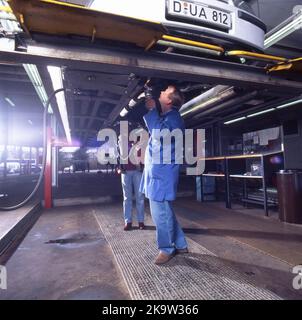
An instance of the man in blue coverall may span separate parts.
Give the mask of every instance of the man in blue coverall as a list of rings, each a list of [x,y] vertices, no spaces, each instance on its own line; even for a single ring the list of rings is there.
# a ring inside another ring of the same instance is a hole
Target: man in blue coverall
[[[170,85],[167,89],[161,92],[159,99],[161,112],[158,111],[155,100],[151,99],[146,101],[146,108],[150,111],[143,117],[150,135],[145,155],[145,166],[140,189],[149,200],[152,218],[156,227],[157,244],[160,251],[154,264],[161,265],[169,261],[175,254],[188,252],[186,239],[173,211],[172,202],[176,197],[179,174],[179,165],[175,160],[175,140],[170,139],[169,146],[162,144],[162,138],[159,137],[158,132],[164,130],[170,132],[178,128],[184,132],[184,123],[178,111],[184,101],[182,93],[174,86]],[[165,146],[171,148],[171,159],[170,163],[163,163],[163,155]],[[159,163],[155,162],[153,157],[155,153],[160,153],[160,159]]]

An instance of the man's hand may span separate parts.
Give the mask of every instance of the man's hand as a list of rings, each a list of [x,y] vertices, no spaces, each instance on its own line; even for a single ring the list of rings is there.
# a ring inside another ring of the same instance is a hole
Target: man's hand
[[[156,107],[156,103],[154,99],[146,99],[145,104],[146,108],[149,110],[151,110],[155,108]]]

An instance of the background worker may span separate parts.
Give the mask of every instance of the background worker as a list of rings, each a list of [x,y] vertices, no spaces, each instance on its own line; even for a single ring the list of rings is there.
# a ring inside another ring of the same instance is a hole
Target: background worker
[[[123,230],[128,231],[132,229],[132,221],[133,223],[132,215],[133,195],[133,191],[135,196],[137,220],[140,231],[145,228],[144,221],[144,196],[139,189],[142,176],[142,165],[139,163],[132,163],[130,159],[134,159],[130,157],[130,153],[135,151],[134,144],[129,142],[128,136],[120,135],[119,138],[119,149],[120,157],[127,160],[125,164],[120,164],[121,175],[121,179],[123,194],[123,212],[125,225]],[[123,150],[123,145],[128,146],[128,150]],[[126,144],[123,143],[123,139],[126,139]]]

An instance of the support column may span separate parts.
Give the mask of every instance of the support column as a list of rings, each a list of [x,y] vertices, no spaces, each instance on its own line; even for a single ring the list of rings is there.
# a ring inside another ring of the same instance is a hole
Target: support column
[[[203,197],[202,180],[202,176],[196,176],[196,200],[200,202],[203,202]]]
[[[6,185],[7,171],[7,167],[8,149],[8,144],[9,126],[9,113],[8,106],[6,105],[4,105],[4,112],[3,116],[4,120],[3,126],[4,124],[4,131],[3,129],[4,135],[4,146],[3,157],[4,169],[3,173],[4,181],[4,185]]]
[[[48,126],[47,129],[47,143],[46,150],[43,152],[47,152],[45,168],[44,179],[44,203],[45,209],[50,209],[52,206],[52,172],[51,155],[52,147],[51,149],[52,130],[50,126]]]
[[[52,165],[52,187],[58,187],[58,146],[52,146],[52,153],[51,151],[52,159],[51,157]],[[53,115],[51,118],[51,121],[52,135],[55,140],[57,140],[58,130],[58,125],[55,117]]]

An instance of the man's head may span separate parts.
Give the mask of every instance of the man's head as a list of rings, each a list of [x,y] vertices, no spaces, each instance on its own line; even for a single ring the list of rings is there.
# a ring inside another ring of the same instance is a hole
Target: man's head
[[[161,92],[159,99],[160,105],[161,103],[162,110],[164,113],[172,109],[172,107],[180,108],[184,102],[184,97],[182,93],[173,85],[169,85],[167,89]]]

